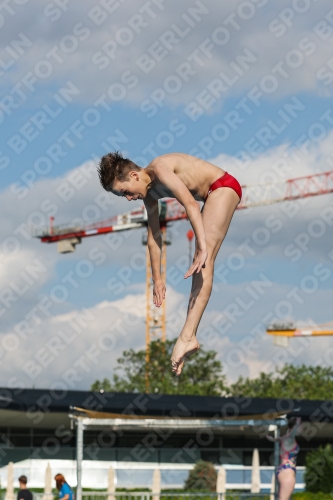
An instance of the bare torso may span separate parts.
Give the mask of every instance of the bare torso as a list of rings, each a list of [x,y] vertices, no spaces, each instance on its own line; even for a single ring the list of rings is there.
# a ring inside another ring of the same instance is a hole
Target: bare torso
[[[163,162],[163,166],[171,170],[178,176],[188,189],[196,200],[201,201],[205,201],[209,189],[212,183],[224,174],[225,171],[214,165],[208,162],[183,153],[170,153],[159,157],[155,159],[146,167],[146,171],[153,181],[151,189],[149,191],[149,195],[156,199],[167,197],[174,197],[172,191],[160,183],[153,170],[157,164]]]

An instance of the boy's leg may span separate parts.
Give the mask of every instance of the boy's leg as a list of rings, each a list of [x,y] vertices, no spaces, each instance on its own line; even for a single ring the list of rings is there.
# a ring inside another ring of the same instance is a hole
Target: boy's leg
[[[239,196],[230,188],[224,187],[214,191],[209,195],[202,212],[203,223],[205,231],[208,256],[206,262],[205,266],[200,273],[195,273],[192,278],[192,287],[189,302],[186,321],[178,339],[174,347],[171,359],[172,363],[172,369],[179,375],[184,364],[185,356],[193,353],[200,347],[195,335],[200,321],[209,299],[211,293],[213,280],[215,258],[226,235],[234,212],[239,202]]]

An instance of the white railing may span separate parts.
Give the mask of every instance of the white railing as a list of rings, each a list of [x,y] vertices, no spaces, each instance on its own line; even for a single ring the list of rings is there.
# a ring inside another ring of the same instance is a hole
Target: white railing
[[[107,491],[107,477],[110,466],[115,470],[116,488],[151,488],[154,469],[159,469],[161,473],[161,488],[170,490],[182,488],[190,470],[194,468],[192,464],[149,463],[135,462],[122,462],[89,460],[83,460],[82,483],[83,488]],[[53,478],[56,473],[62,473],[70,485],[76,487],[76,462],[72,460],[46,460],[28,459],[23,461],[14,463],[14,478],[25,474],[28,478],[28,485],[32,488],[44,488],[46,465],[50,463]],[[223,464],[226,471],[226,484],[227,490],[238,490],[249,491],[251,486],[251,478],[252,466]],[[260,466],[261,491],[270,491],[272,476],[275,469],[271,466]],[[304,467],[297,467],[296,491],[304,490]],[[2,488],[7,488],[7,466],[0,468],[0,480]]]
[[[133,492],[119,492],[111,493],[96,491],[82,492],[82,500],[251,500],[270,500],[270,493],[249,493],[229,492],[225,494],[221,493],[203,492],[195,492],[189,493],[175,492],[163,493],[165,492],[155,493],[143,491]],[[54,495],[45,497],[40,493],[33,493],[33,500],[53,500],[56,498]]]

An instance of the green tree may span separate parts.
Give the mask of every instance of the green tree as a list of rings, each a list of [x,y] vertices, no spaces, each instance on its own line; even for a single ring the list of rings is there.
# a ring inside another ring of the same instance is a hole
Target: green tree
[[[328,444],[324,447],[320,446],[319,448],[306,454],[306,468],[304,480],[305,480],[306,490],[313,493],[333,493],[333,453],[331,445]]]
[[[172,374],[170,360],[174,342],[168,340],[164,343],[159,340],[150,342],[150,361],[148,365],[149,384],[149,392],[154,393],[220,396],[226,390],[225,377],[222,373],[222,366],[220,361],[216,359],[217,353],[213,351],[201,349],[186,361],[182,376],[177,377]],[[106,378],[101,381],[97,380],[91,385],[91,390],[96,391],[103,389],[108,392],[146,392],[146,354],[145,350],[135,351],[131,349],[123,352],[122,357],[117,360],[118,364],[115,370],[112,381]]]
[[[229,386],[228,391],[228,396],[235,396],[285,398],[306,399],[315,399],[320,400],[333,399],[333,369],[319,366],[305,366],[307,365],[295,366],[286,363],[282,368],[278,369],[274,372],[268,373],[261,372],[258,377],[252,379],[240,377],[235,383]]]
[[[189,473],[189,475],[184,485],[184,491],[209,491],[216,492],[217,473],[213,464],[209,462],[203,461],[202,460],[197,462],[195,466]]]
[[[102,390],[106,392],[113,392],[113,389],[110,380],[107,378],[102,379],[104,380],[96,380],[91,386],[91,390],[94,391],[98,391]]]

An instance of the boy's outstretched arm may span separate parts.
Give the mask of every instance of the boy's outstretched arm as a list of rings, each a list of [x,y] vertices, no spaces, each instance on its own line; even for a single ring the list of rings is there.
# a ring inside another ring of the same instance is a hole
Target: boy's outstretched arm
[[[158,201],[149,196],[149,193],[144,200],[144,203],[147,211],[148,221],[148,235],[147,242],[150,256],[152,272],[152,277],[154,285],[153,290],[153,302],[155,306],[160,307],[165,297],[165,286],[161,276],[161,258],[162,238],[160,228],[158,208]]]
[[[156,165],[154,171],[160,182],[172,191],[175,197],[184,207],[193,229],[196,237],[196,242],[197,250],[192,264],[184,276],[186,278],[197,272],[198,274],[204,266],[207,258],[207,252],[205,232],[199,206],[186,186],[182,181],[172,170],[161,165]]]

